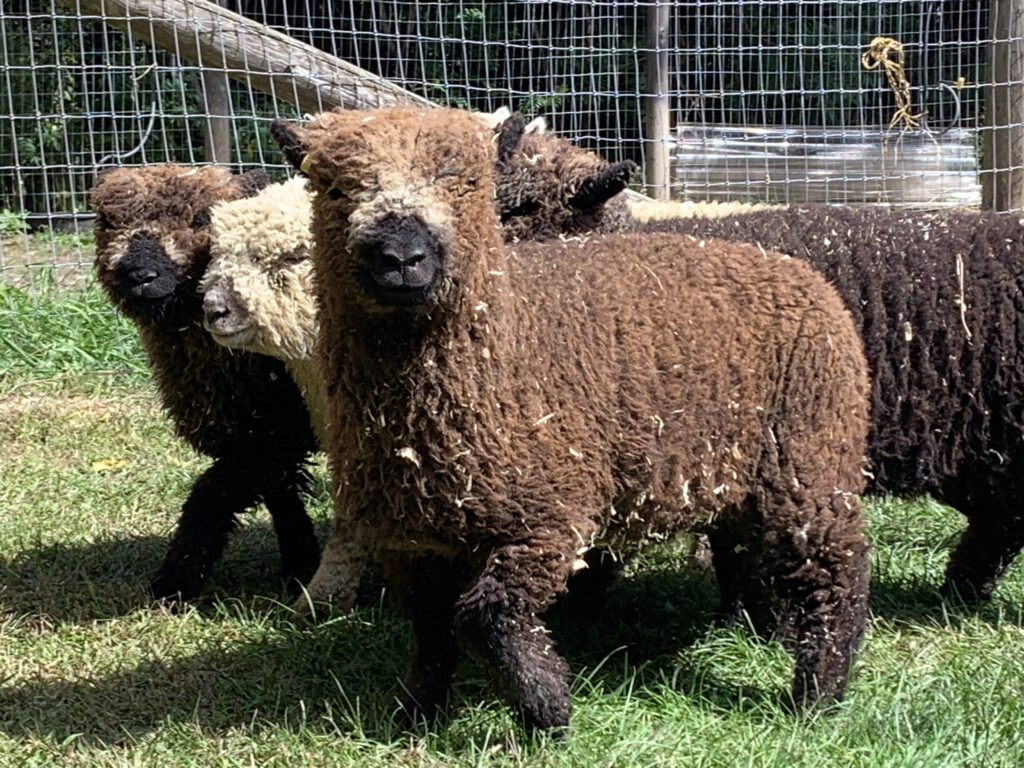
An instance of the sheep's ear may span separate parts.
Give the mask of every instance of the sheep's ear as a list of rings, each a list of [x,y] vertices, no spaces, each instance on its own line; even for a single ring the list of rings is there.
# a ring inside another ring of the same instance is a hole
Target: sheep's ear
[[[91,191],[92,193],[102,183],[107,176],[122,168],[122,166],[105,166],[107,167],[100,168],[96,171]]]
[[[528,134],[543,134],[547,132],[547,124],[546,119],[542,116],[538,116],[528,123],[525,127],[524,132]]]
[[[268,174],[261,169],[255,169],[240,174],[236,177],[240,187],[243,197],[253,197],[270,184],[271,180]]]
[[[624,189],[637,166],[631,161],[623,161],[606,167],[593,176],[585,180],[579,187],[575,195],[570,199],[569,204],[578,210],[591,210],[606,202]]]
[[[497,160],[499,164],[506,163],[519,146],[526,129],[524,117],[517,111],[501,123],[497,130]]]
[[[309,149],[300,137],[297,127],[285,119],[277,118],[270,125],[270,134],[280,147],[285,158],[293,167],[305,173],[303,165]]]

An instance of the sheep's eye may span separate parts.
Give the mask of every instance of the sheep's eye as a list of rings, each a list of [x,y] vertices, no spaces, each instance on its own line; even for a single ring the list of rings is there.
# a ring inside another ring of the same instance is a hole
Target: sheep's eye
[[[197,230],[210,224],[211,218],[209,209],[203,209],[195,213],[189,225],[190,229]]]
[[[448,165],[438,170],[433,177],[433,181],[447,178],[456,177],[462,174],[462,168],[455,165]]]
[[[331,187],[326,193],[329,198],[336,201],[346,197],[343,191],[337,187]]]
[[[538,211],[541,207],[539,203],[535,201],[530,200],[522,202],[517,206],[502,213],[501,217],[501,221],[506,221],[512,218],[530,215]]]

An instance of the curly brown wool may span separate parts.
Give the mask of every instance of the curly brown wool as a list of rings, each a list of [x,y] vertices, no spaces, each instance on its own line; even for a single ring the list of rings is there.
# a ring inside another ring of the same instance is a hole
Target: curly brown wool
[[[279,120],[271,132],[310,177],[313,194],[314,273],[321,324],[319,350],[328,399],[328,439],[341,535],[364,530],[392,588],[412,616],[415,648],[405,683],[408,709],[429,713],[443,704],[461,647],[482,658],[497,688],[531,726],[562,729],[570,722],[567,668],[540,618],[592,547],[622,550],[680,531],[708,531],[729,560],[718,562],[723,592],[760,609],[762,627],[791,633],[796,662],[792,693],[799,704],[839,699],[866,620],[868,548],[855,494],[862,489],[867,418],[867,372],[853,324],[836,295],[806,264],[749,246],[665,236],[617,236],[504,246],[494,205],[493,142],[478,120],[457,111],[405,109],[324,113],[302,129]]]

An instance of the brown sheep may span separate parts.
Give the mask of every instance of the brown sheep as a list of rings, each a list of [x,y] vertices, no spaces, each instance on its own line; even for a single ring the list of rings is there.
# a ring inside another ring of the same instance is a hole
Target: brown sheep
[[[155,598],[194,598],[224,547],[237,515],[262,500],[272,517],[281,552],[282,574],[305,582],[318,564],[319,545],[299,494],[306,482],[305,459],[315,444],[301,395],[279,360],[230,350],[216,344],[202,326],[202,298],[196,288],[209,260],[209,209],[214,203],[249,196],[268,181],[264,173],[233,175],[224,168],[161,164],[142,167],[114,169],[101,175],[90,197],[96,215],[96,270],[99,281],[114,305],[135,323],[163,404],[178,435],[215,461],[192,486],[165,558],[149,585]]]
[[[867,415],[865,363],[851,320],[832,289],[804,263],[751,247],[665,236],[593,238],[505,247],[494,206],[492,137],[479,121],[458,111],[405,109],[324,113],[303,129],[278,120],[271,129],[290,161],[307,172],[312,186],[315,283],[321,323],[319,350],[327,393],[329,452],[339,508],[372,540],[389,585],[412,616],[415,648],[405,683],[409,710],[430,713],[444,701],[461,643],[484,662],[498,688],[532,726],[561,729],[570,721],[567,670],[540,619],[591,547],[606,546],[618,551],[681,531],[708,531],[723,557],[717,564],[722,590],[756,608],[760,625],[792,636],[796,662],[792,694],[801,705],[840,698],[866,619],[868,548],[855,495],[861,488]]]

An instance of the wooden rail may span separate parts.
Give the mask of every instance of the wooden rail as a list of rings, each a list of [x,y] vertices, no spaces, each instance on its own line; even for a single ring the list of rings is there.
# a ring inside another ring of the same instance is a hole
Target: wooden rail
[[[81,17],[94,16],[105,23],[203,68],[225,70],[229,77],[311,113],[335,107],[363,108],[405,105],[434,106],[431,102],[352,64],[205,0],[56,0]]]

